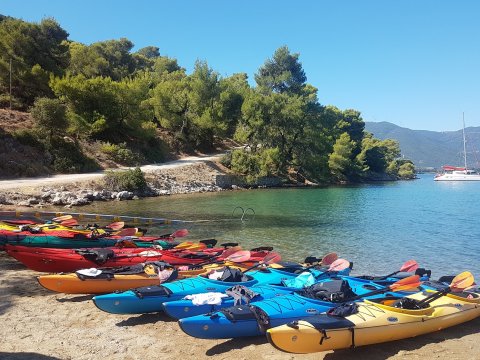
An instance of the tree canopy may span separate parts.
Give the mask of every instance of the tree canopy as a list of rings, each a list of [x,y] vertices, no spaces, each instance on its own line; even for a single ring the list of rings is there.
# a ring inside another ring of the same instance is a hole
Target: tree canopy
[[[239,73],[223,77],[203,60],[197,60],[190,74],[175,59],[162,55],[158,46],[146,46],[135,51],[135,44],[126,38],[115,39],[85,44],[68,39],[69,34],[53,18],[46,18],[37,24],[0,15],[0,106],[6,107],[10,100],[9,92],[10,62],[12,63],[12,91],[14,108],[25,110],[34,105],[31,112],[40,126],[66,133],[74,138],[100,142],[105,152],[122,159],[158,159],[155,154],[162,146],[159,134],[165,132],[173,136],[172,151],[212,150],[223,139],[232,138],[244,145],[243,149],[235,149],[225,163],[234,172],[245,175],[252,183],[262,176],[279,176],[288,180],[322,182],[337,181],[361,181],[374,174],[387,174],[392,177],[412,177],[412,163],[399,160],[400,152],[399,144],[392,140],[379,141],[365,131],[365,124],[359,111],[354,109],[341,110],[332,105],[321,105],[318,99],[318,89],[309,83],[298,53],[292,53],[287,46],[280,47],[258,69],[254,76],[255,86],[250,85],[247,74]]]

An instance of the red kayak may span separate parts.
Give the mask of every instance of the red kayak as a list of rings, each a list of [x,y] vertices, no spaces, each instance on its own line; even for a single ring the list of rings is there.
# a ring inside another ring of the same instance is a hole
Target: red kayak
[[[167,262],[173,265],[192,265],[206,263],[221,260],[221,256],[226,248],[217,248],[205,249],[201,251],[190,251],[186,249],[159,250],[152,248],[101,248],[79,249],[67,249],[39,248],[6,244],[5,249],[8,254],[32,270],[43,272],[73,272],[80,269],[95,267],[114,267],[129,266],[148,261],[162,261]]]

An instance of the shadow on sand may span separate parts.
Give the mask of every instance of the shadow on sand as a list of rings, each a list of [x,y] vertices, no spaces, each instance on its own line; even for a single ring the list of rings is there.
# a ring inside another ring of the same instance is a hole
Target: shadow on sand
[[[162,313],[151,313],[147,314],[142,314],[138,316],[133,316],[125,320],[120,321],[116,325],[120,327],[125,327],[142,325],[149,324],[161,321],[166,322],[172,322],[177,321]]]
[[[68,297],[56,299],[57,301],[61,303],[68,302],[82,302],[92,300],[92,299],[94,295],[79,295],[81,296]]]
[[[58,360],[56,359],[61,360],[59,358],[51,356],[39,354],[38,353],[26,352],[13,353],[7,352],[0,352],[0,359],[5,360]]]
[[[0,252],[0,314],[5,313],[9,307],[13,306],[15,297],[35,297],[52,295],[52,292],[45,289],[39,285],[36,279],[36,276],[42,274],[28,269],[22,264],[7,255],[6,253]]]
[[[255,337],[242,338],[232,339],[228,340],[222,343],[216,345],[206,351],[206,356],[212,356],[227,353],[231,350],[236,349],[240,349],[252,345],[261,345],[267,343],[267,337],[257,336]]]

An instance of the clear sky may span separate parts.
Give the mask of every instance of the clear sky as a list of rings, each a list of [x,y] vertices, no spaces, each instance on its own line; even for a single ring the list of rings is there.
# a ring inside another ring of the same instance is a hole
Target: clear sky
[[[440,131],[459,130],[463,111],[467,126],[480,126],[480,0],[405,0],[399,1],[377,0],[289,0],[243,0],[239,1],[217,0],[132,0],[0,0],[0,13],[29,21],[38,22],[44,17],[54,17],[70,35],[70,39],[88,44],[98,41],[126,37],[136,45],[134,50],[150,45],[159,47],[161,54],[177,58],[180,65],[191,71],[196,59],[206,60],[211,67],[225,77],[240,71],[247,73],[252,81],[254,73],[280,46],[287,45],[291,52],[299,53],[309,83],[319,88],[319,100],[324,105],[331,104],[343,109],[351,108],[361,111],[365,121],[388,121],[407,128]]]

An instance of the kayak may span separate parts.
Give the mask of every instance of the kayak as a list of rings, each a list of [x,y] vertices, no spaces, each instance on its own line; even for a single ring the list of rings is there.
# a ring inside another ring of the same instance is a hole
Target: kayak
[[[127,248],[103,248],[69,249],[45,248],[11,245],[7,244],[4,249],[8,254],[16,259],[32,270],[43,272],[72,272],[81,269],[92,267],[113,267],[128,266],[147,261],[161,261],[168,262],[173,265],[180,264],[200,264],[206,261],[212,261],[223,252],[226,248],[219,248],[205,249],[201,252],[195,251],[191,251],[187,248],[164,250],[160,250],[153,248],[148,249],[143,247]]]
[[[231,296],[221,298],[220,302],[214,303],[209,302],[203,303],[197,299],[184,299],[173,301],[163,302],[163,309],[167,315],[177,320],[184,318],[208,313],[236,305],[236,298]],[[248,300],[249,304],[283,295],[290,294],[301,289],[301,287],[290,286],[284,281],[277,284],[272,283],[267,285],[255,285],[249,289],[256,295]],[[331,276],[348,275],[351,269],[349,268],[337,272],[327,273],[328,267],[311,269],[310,268],[309,272],[316,283]],[[233,289],[232,294],[236,291],[242,291],[242,289]],[[299,277],[304,275],[295,274]]]
[[[78,271],[74,273],[65,273],[44,275],[37,277],[38,283],[49,290],[63,293],[74,294],[102,294],[117,291],[123,291],[134,288],[158,285],[161,283],[156,273],[151,271],[144,271],[144,269],[150,265],[159,266],[159,261],[155,261],[149,258],[147,262],[118,268],[93,268],[87,269],[95,272],[96,276],[79,276]],[[222,268],[226,266],[242,269],[246,269],[264,258],[267,252],[263,251],[250,252],[252,255],[248,261],[241,262],[235,262],[227,261],[220,264],[217,263],[207,264],[201,267],[183,270],[182,267],[176,269],[177,274],[175,279],[182,279],[201,275],[213,270]],[[172,266],[162,261],[160,266]],[[135,267],[135,271],[131,270]]]
[[[179,325],[184,332],[194,337],[208,339],[224,339],[249,336],[258,336],[264,334],[267,329],[309,316],[322,313],[342,302],[357,295],[361,295],[383,287],[368,280],[358,279],[351,277],[325,278],[325,280],[301,291],[256,302],[251,305],[238,305],[223,309],[217,312],[184,318],[179,320]],[[337,288],[335,292],[316,291],[325,288]],[[391,297],[396,297],[398,293],[388,293]],[[336,299],[331,295],[323,296],[327,294],[335,294]],[[372,297],[385,296],[376,294]]]
[[[122,272],[122,269],[114,268],[115,269],[105,268],[97,269],[99,276],[81,277],[75,272],[63,274],[50,274],[38,276],[37,279],[40,285],[49,290],[61,293],[72,294],[103,294],[118,291],[124,291],[135,288],[159,285],[161,283],[157,274],[148,271],[144,271],[143,266],[149,265],[149,262],[142,264],[142,270],[132,274],[131,271]],[[185,270],[177,270],[178,274],[176,279],[184,279],[204,274],[212,270],[221,268],[227,266],[243,269],[247,269],[250,263],[239,263],[227,262],[223,264],[209,264],[197,269]],[[104,276],[105,273],[109,275]]]
[[[165,241],[165,238],[154,236],[144,236],[140,237],[128,236],[124,237],[120,236],[111,236],[91,239],[82,234],[76,234],[68,237],[60,236],[56,236],[45,234],[26,235],[19,233],[7,234],[0,233],[0,250],[7,244],[33,247],[73,249],[78,248],[107,247],[113,247],[122,242],[132,242],[133,246],[142,247],[150,247],[157,245],[165,249],[172,247],[171,241]],[[179,243],[174,243],[174,246]]]
[[[428,307],[416,310],[398,307],[402,303],[384,299],[368,300],[358,303],[358,313],[343,317],[332,316],[323,314],[268,329],[266,334],[269,342],[275,347],[283,351],[294,353],[310,353],[368,345],[409,338],[429,333],[472,320],[480,315],[480,294],[469,292],[450,293],[431,302]],[[407,297],[419,301],[431,294],[431,290],[416,293]]]
[[[283,280],[287,280],[296,276],[294,272],[302,267],[299,265],[296,267],[291,267],[279,269],[270,268],[266,271],[257,269],[249,271],[245,274],[245,278],[238,280],[242,277],[230,268],[223,274],[233,273],[234,276],[221,280],[210,278],[206,275],[202,275],[156,286],[132,289],[128,291],[95,296],[93,300],[96,306],[100,309],[109,313],[124,314],[135,314],[155,312],[162,312],[163,308],[162,303],[172,301],[179,300],[188,295],[209,292],[223,292],[232,286],[239,285],[250,287],[258,284],[279,283]]]
[[[103,248],[81,249],[70,249],[42,248],[19,246],[6,245],[5,250],[8,254],[32,270],[42,272],[70,272],[82,269],[94,267],[107,267],[128,266],[147,261],[160,261],[164,252],[155,249],[137,248]]]
[[[102,228],[98,227],[77,225],[75,226],[65,226],[61,224],[51,223],[44,223],[15,225],[4,221],[0,221],[0,231],[6,235],[10,234],[12,235],[22,233],[29,235],[45,234],[55,236],[61,236],[61,234],[70,233],[72,237],[78,234],[90,237],[99,237],[104,236],[115,235],[120,231],[114,231],[108,228]],[[135,233],[134,229],[130,235],[143,236],[145,230],[137,230]]]
[[[176,279],[178,275],[178,271],[168,264],[160,262],[148,262],[145,263],[117,268],[111,268],[99,269],[93,268],[80,270],[74,273],[62,274],[53,274],[36,277],[39,284],[49,290],[73,294],[114,292],[112,291],[125,290],[131,288],[133,283],[139,286],[146,286],[158,284]]]
[[[69,249],[41,248],[9,245],[5,245],[6,252],[32,270],[43,272],[69,272],[92,267],[116,267],[129,266],[147,261],[160,261],[167,262],[172,265],[199,265],[206,264],[223,259],[223,255],[227,247],[206,248],[206,243],[193,243],[192,247],[184,247],[161,250],[154,248],[137,247],[133,248],[101,248]],[[252,265],[256,262],[261,260],[268,254],[270,250],[259,250],[251,252],[247,263]],[[193,251],[189,249],[198,247],[198,245],[204,245],[202,251]],[[234,248],[228,248],[230,253],[239,247],[235,246]]]

